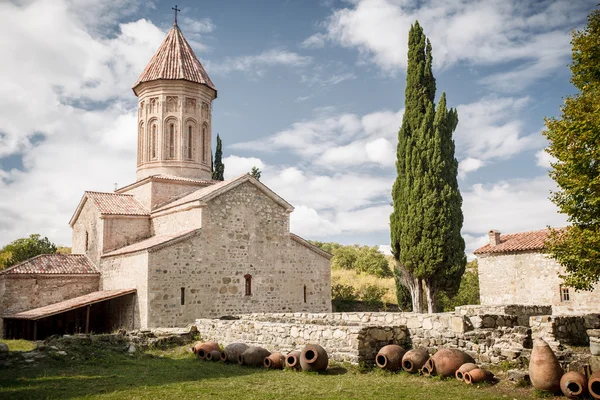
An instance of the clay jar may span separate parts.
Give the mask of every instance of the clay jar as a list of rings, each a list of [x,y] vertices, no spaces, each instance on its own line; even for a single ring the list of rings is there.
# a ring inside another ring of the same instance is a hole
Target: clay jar
[[[558,360],[549,346],[543,339],[535,339],[530,359],[529,368],[529,374],[532,385],[535,389],[554,393],[560,389],[560,381],[563,371],[559,364]]]
[[[296,350],[298,351],[293,351],[288,354],[285,359],[286,365],[287,368],[299,370],[301,369],[300,363],[300,359],[301,351]]]
[[[572,371],[564,374],[560,380],[560,388],[562,392],[566,397],[571,399],[580,397],[585,395],[587,391],[587,381],[586,377],[582,374],[576,371]]]
[[[237,363],[239,356],[244,353],[243,352],[247,350],[249,346],[243,343],[233,343],[225,347],[224,351],[226,355],[226,361],[228,362]]]
[[[402,359],[402,367],[406,372],[413,373],[417,373],[423,366],[427,362],[429,355],[425,348],[420,347],[416,349],[412,349],[405,353]]]
[[[457,370],[465,363],[474,363],[474,359],[463,351],[455,349],[442,348],[435,353],[425,364],[422,369],[422,371],[425,376],[434,375],[439,375],[442,377],[447,377],[454,376]]]
[[[205,359],[208,361],[220,361],[221,357],[221,352],[218,350],[214,350],[212,351],[206,355]]]
[[[457,380],[463,381],[464,379],[464,375],[465,373],[478,368],[477,364],[471,363],[465,363],[456,371],[455,376]]]
[[[590,393],[594,399],[600,399],[600,371],[598,371],[594,373],[589,377],[588,385],[588,389]]]
[[[376,363],[378,367],[388,370],[392,371],[396,371],[402,368],[402,359],[406,352],[406,350],[398,345],[393,344],[382,347],[376,356]]]
[[[205,359],[208,354],[209,353],[214,350],[219,350],[219,346],[218,343],[214,342],[206,342],[201,344],[196,348],[198,349],[196,353],[199,358],[204,359]]]
[[[277,352],[273,353],[264,359],[263,364],[265,368],[274,369],[283,369],[285,361],[285,357],[281,353]]]
[[[269,356],[271,353],[267,350],[263,348],[255,346],[251,346],[238,357],[238,362],[240,365],[255,366],[263,366],[264,358]]]
[[[324,348],[319,345],[315,344],[311,344],[306,346],[302,351],[300,358],[300,364],[303,371],[323,371],[327,369],[328,363],[328,355]]]
[[[489,382],[494,379],[494,375],[492,372],[478,368],[476,368],[464,373],[464,379],[465,383],[470,384],[474,384],[482,382]]]

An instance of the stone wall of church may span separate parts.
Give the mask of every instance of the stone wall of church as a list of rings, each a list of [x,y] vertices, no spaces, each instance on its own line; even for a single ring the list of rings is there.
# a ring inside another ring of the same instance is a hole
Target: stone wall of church
[[[478,256],[478,267],[481,305],[514,304],[545,305],[553,305],[554,313],[567,312],[581,312],[587,310],[597,310],[600,305],[600,291],[596,290],[592,292],[576,292],[571,288],[565,288],[568,292],[568,300],[563,299],[561,295],[563,288],[559,273],[563,272],[559,264],[548,256],[539,252],[521,252],[495,255],[491,254]]]
[[[95,265],[98,265],[103,247],[103,238],[104,220],[100,218],[100,214],[98,210],[90,201],[86,201],[77,220],[72,228],[72,253],[77,254],[87,254],[88,256]]]
[[[167,214],[152,218],[152,228],[154,235],[171,234],[175,232],[180,232],[200,228],[202,225],[202,210],[199,206],[175,213]]]
[[[137,242],[151,236],[151,227],[150,218],[146,217],[133,217],[116,216],[109,218],[104,218],[103,225],[103,252],[108,252]]]
[[[135,320],[134,324],[136,328],[148,326],[148,252],[139,252],[137,253],[101,258],[100,268],[102,276],[100,290],[127,289],[133,288],[137,289],[137,293],[134,312]]]
[[[98,290],[100,278],[98,274],[90,275],[53,275],[43,274],[37,275],[22,274],[18,275],[4,275],[0,277],[0,315],[11,314],[44,306],[90,293]],[[0,318],[0,331],[3,325]]]
[[[151,205],[153,210],[167,203],[183,197],[185,195],[202,188],[202,186],[187,184],[184,182],[172,182],[174,181],[164,182],[156,181],[152,183],[152,201]]]
[[[189,239],[150,253],[148,306],[151,310],[148,321],[148,327],[164,327],[183,326],[200,317],[212,317],[252,312],[296,312],[300,311],[331,312],[329,260],[290,239],[289,228],[289,216],[288,211],[250,183],[246,182],[213,199],[203,210],[202,230]]]

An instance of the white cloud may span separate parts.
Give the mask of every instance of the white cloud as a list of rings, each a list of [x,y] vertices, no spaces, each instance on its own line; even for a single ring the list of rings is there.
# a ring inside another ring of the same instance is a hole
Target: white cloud
[[[482,233],[494,228],[507,233],[541,229],[547,226],[563,226],[567,223],[565,215],[559,214],[556,206],[548,200],[551,190],[556,190],[556,184],[548,176],[541,176],[533,179],[517,179],[499,182],[492,184],[475,184],[467,190],[462,192],[464,219],[463,232],[470,233]]]
[[[467,234],[462,234],[463,238],[465,241],[465,250],[467,254],[469,262],[470,261],[476,258],[472,253],[477,249],[485,245],[489,242],[489,238],[487,234],[479,236],[474,236]]]
[[[313,35],[304,40],[300,45],[301,48],[316,49],[323,48],[325,44],[326,35],[325,35],[321,33],[317,33]]]
[[[391,246],[389,245],[379,245],[378,247],[380,252],[384,254],[385,255],[392,255]]]
[[[262,170],[265,168],[265,164],[258,158],[252,157],[242,157],[234,155],[229,156],[224,158],[223,162],[225,166],[224,176],[225,180],[234,178],[246,173],[250,173],[253,166]]]
[[[226,75],[235,71],[243,72],[251,76],[263,76],[267,68],[277,66],[302,67],[312,62],[312,58],[308,56],[303,56],[296,53],[283,49],[269,49],[259,54],[234,57],[228,58],[221,62],[213,62],[207,63],[207,69],[210,69],[211,73]]]
[[[548,153],[543,149],[541,150],[540,150],[535,154],[536,158],[536,165],[540,166],[540,167],[548,169],[551,168],[551,163],[556,162],[556,158],[555,158]]]
[[[297,206],[290,216],[290,230],[298,235],[312,239],[315,238],[321,238],[341,233],[341,229],[331,222],[319,215],[316,210],[303,205]]]
[[[548,1],[528,4],[512,0],[497,2],[485,0],[466,1],[460,0],[425,0],[417,6],[411,2],[400,0],[354,0],[344,7],[333,11],[326,22],[326,32],[314,35],[306,40],[307,44],[318,43],[325,38],[342,46],[359,49],[363,59],[373,62],[386,71],[405,69],[409,26],[418,20],[433,43],[435,67],[444,67],[464,61],[476,65],[504,64],[511,61],[529,63],[529,66],[519,66],[513,75],[505,75],[517,79],[512,82],[502,84],[500,75],[485,82],[498,87],[510,85],[510,89],[519,89],[534,79],[540,79],[559,66],[566,64],[570,54],[570,31],[575,25],[583,23],[591,5],[584,2],[575,3],[565,0]]]
[[[459,178],[464,179],[469,172],[475,171],[482,167],[485,164],[481,160],[470,157],[460,161],[458,168],[458,174]]]

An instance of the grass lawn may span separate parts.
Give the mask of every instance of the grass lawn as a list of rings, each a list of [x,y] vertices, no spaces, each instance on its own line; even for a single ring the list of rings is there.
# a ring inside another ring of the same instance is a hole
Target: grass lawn
[[[97,356],[86,361],[49,357],[38,362],[33,366],[4,368],[0,369],[0,399],[173,399],[179,400],[190,399],[362,399],[529,399],[539,397],[531,388],[518,388],[506,380],[494,385],[468,386],[455,380],[441,380],[437,378],[427,378],[400,373],[394,374],[379,370],[365,372],[353,367],[335,367],[322,374],[287,371],[273,371],[200,361],[182,347],[165,351],[159,351],[133,356],[109,354]]]
[[[29,351],[34,350],[35,346],[32,342],[25,340],[14,340],[0,339],[0,343],[3,343],[7,345],[10,351]]]

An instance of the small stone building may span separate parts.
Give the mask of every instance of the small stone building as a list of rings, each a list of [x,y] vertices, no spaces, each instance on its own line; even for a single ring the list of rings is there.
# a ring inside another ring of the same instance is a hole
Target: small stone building
[[[563,285],[559,274],[564,271],[560,265],[543,252],[544,244],[549,234],[548,228],[542,230],[510,234],[502,234],[494,229],[489,232],[489,243],[473,252],[478,257],[478,267],[480,291],[480,300],[482,305],[507,305],[514,304],[537,305],[551,305],[554,313],[596,311],[600,308],[600,291],[596,290],[589,292],[578,292],[571,288]]]
[[[199,318],[258,312],[331,312],[330,255],[290,232],[290,217],[293,207],[261,182],[246,174],[229,181],[212,181],[211,152],[212,102],[217,96],[217,90],[179,29],[176,23],[132,89],[139,98],[137,142],[137,181],[111,193],[85,192],[70,222],[73,234],[72,255],[54,255],[35,258],[0,274],[0,312],[4,319],[3,330],[16,337],[33,337],[32,331],[48,333],[58,325],[34,322],[42,319],[63,320],[62,325],[68,322],[66,317],[52,317],[72,312],[76,322],[69,331],[89,330],[97,319],[108,320],[101,327],[149,328],[185,326]]]

